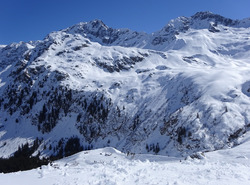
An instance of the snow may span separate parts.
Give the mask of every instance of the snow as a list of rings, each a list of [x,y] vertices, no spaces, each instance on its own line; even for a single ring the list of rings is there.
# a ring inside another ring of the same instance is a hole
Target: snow
[[[12,104],[6,109],[1,105],[0,126],[0,157],[10,157],[24,142],[32,143],[36,137],[43,138],[43,142],[34,155],[41,151],[42,156],[50,156],[53,152],[48,149],[42,150],[44,145],[55,147],[57,142],[62,138],[67,139],[73,136],[79,137],[82,145],[93,145],[96,150],[81,153],[55,162],[51,165],[29,171],[6,174],[0,174],[0,184],[63,184],[223,184],[249,184],[250,152],[249,128],[250,118],[250,61],[249,19],[234,22],[233,26],[222,24],[217,25],[218,32],[214,33],[208,30],[215,22],[212,14],[208,12],[202,14],[210,18],[200,20],[182,17],[173,20],[161,30],[152,34],[140,33],[125,29],[113,29],[106,26],[103,22],[96,20],[86,23],[81,23],[61,31],[51,33],[42,41],[26,43],[22,42],[0,47],[0,90],[3,100],[2,105],[9,103],[7,87],[13,87],[15,92],[27,86],[26,80],[21,81],[23,76],[18,76],[17,69],[24,67],[21,73],[26,75],[24,79],[29,78],[34,82],[29,86],[29,96],[34,92],[38,92],[38,101],[28,113],[24,115],[20,111],[24,104],[18,107]],[[60,111],[60,117],[51,131],[44,134],[37,130],[36,120],[44,104],[48,103],[50,96],[42,95],[58,87],[66,87],[74,91],[73,97],[81,103],[85,100],[89,103],[103,95],[107,99],[113,100],[110,105],[103,103],[104,107],[109,109],[110,113],[105,124],[101,124],[96,120],[90,124],[86,124],[86,131],[97,124],[100,131],[93,139],[79,132],[79,126],[86,122],[76,122],[77,115],[81,113],[86,117],[86,110],[75,102],[71,104],[67,115]],[[148,151],[144,146],[159,143],[160,150],[157,157],[152,150]],[[139,115],[138,125],[133,129],[136,119]],[[136,154],[128,155],[118,151],[125,152],[129,151]],[[118,108],[122,110],[120,115],[116,117]],[[62,80],[55,81],[57,74]],[[10,115],[10,108],[16,110]],[[190,155],[201,159],[191,159]],[[183,128],[187,134],[181,134]],[[28,95],[23,100],[28,99]]]
[[[98,42],[93,42],[92,38],[81,35],[64,31],[54,32],[36,46],[24,43],[15,44],[6,51],[6,55],[19,51],[19,57],[28,53],[32,54],[30,60],[28,69],[44,65],[44,70],[48,71],[38,76],[34,76],[32,89],[36,90],[47,91],[57,84],[49,81],[42,89],[38,84],[40,80],[57,71],[66,76],[60,84],[76,91],[95,92],[103,92],[107,97],[112,99],[114,106],[126,107],[125,114],[131,115],[124,131],[133,123],[133,117],[139,114],[142,123],[133,136],[128,136],[125,131],[111,136],[106,135],[97,139],[93,143],[96,148],[106,146],[107,137],[114,141],[111,146],[116,147],[120,150],[127,149],[137,153],[141,152],[146,153],[144,145],[159,142],[161,148],[160,155],[175,155],[179,152],[183,155],[188,155],[188,150],[183,147],[179,148],[170,139],[169,133],[176,133],[178,128],[183,126],[193,132],[192,140],[199,140],[202,146],[192,152],[226,147],[228,136],[248,124],[250,110],[249,91],[249,73],[250,65],[249,60],[250,52],[249,28],[226,27],[218,25],[222,31],[217,33],[210,32],[206,29],[196,29],[192,28],[185,32],[181,32],[176,36],[176,40],[171,43],[154,46],[150,45],[141,48],[102,45]],[[59,140],[64,129],[68,130],[64,137],[78,136],[82,137],[74,123],[78,112],[72,111],[79,109],[75,107],[67,117],[62,117],[51,133],[41,134],[31,122],[30,118],[20,119],[20,124],[12,124],[19,115],[18,112],[8,118],[8,122],[4,123],[5,115],[2,119],[3,128],[1,136],[0,146],[7,142],[12,143],[13,147],[3,146],[0,150],[0,156],[7,157],[15,151],[20,143],[11,138],[28,138],[43,137],[45,141],[55,142]],[[0,73],[1,77],[1,92],[9,83],[8,76],[15,66],[6,65]],[[168,120],[173,116],[178,117],[178,123],[164,133],[160,133],[164,119]],[[114,118],[110,117],[108,129],[103,132],[113,132],[112,128],[116,128],[123,123],[116,122]],[[36,104],[30,116],[38,114],[46,100],[42,100]],[[132,65],[127,63],[123,59],[142,56],[143,60]],[[129,70],[111,71],[107,70],[116,69],[115,65],[124,65]],[[45,50],[36,60],[31,61],[40,50]],[[187,146],[191,143],[190,138],[185,140]],[[106,26],[99,22],[100,26],[106,30]],[[86,138],[82,138],[82,144],[86,143]],[[43,49],[44,45],[49,45],[48,49]],[[131,140],[142,141],[135,144]],[[181,18],[178,23],[177,28],[183,19]],[[201,119],[196,119],[198,113]],[[194,142],[192,147],[197,146]],[[84,26],[84,23],[77,26]],[[89,22],[88,26],[93,25]],[[128,119],[124,116],[123,120]],[[142,49],[147,47],[151,49]]]
[[[125,154],[111,147],[87,151],[81,152],[72,156],[56,161],[49,165],[34,170],[4,174],[0,174],[0,183],[12,185],[18,184],[23,185],[41,184],[42,185],[60,185],[101,184],[157,184],[177,184],[182,185],[211,184],[232,185],[239,184],[246,185],[250,183],[250,177],[249,173],[250,169],[250,134],[245,139],[244,143],[234,148],[205,153],[197,153],[198,158],[187,157],[186,159],[182,158],[145,154]]]

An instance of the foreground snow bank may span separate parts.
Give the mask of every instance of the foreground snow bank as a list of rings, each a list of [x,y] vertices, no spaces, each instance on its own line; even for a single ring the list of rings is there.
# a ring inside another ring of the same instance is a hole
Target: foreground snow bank
[[[6,174],[0,174],[0,184],[16,184],[23,185],[31,184],[42,185],[46,184],[49,185],[94,184],[180,184],[228,184],[250,184],[250,135],[243,140],[243,144],[231,149],[222,150],[198,155],[202,159],[193,158],[189,157],[185,159],[162,156],[139,154],[125,154],[113,148],[106,148],[82,152],[67,158],[54,162],[50,165],[41,167],[41,168],[28,171]]]

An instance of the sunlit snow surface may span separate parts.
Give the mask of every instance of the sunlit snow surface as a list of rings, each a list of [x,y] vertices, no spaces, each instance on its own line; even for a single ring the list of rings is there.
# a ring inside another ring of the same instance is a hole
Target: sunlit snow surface
[[[181,158],[174,158],[163,156],[159,156],[144,154],[127,155],[118,151],[113,148],[106,148],[82,152],[61,160],[54,162],[50,165],[29,171],[6,174],[0,174],[0,184],[17,185],[64,185],[103,184],[107,185],[124,184],[139,184],[143,185],[148,184],[160,184],[164,185],[168,184],[189,185],[201,184],[228,185],[246,185],[250,184],[250,135],[244,139],[243,144],[234,148],[206,153],[204,155],[200,154],[201,159],[193,159],[189,157],[185,159]]]
[[[39,82],[47,75],[54,74],[56,70],[68,77],[59,84],[77,91],[92,92],[101,92],[113,101],[113,108],[120,107],[126,107],[124,114],[119,123],[123,126],[117,134],[107,136],[106,133],[114,133],[113,128],[120,127],[110,114],[106,123],[107,127],[102,129],[103,136],[92,142],[96,149],[107,146],[107,141],[111,141],[110,146],[131,151],[137,153],[146,153],[145,145],[152,143],[159,143],[161,150],[159,154],[175,156],[179,153],[184,154],[204,150],[213,150],[221,148],[227,145],[228,137],[240,129],[247,131],[250,118],[250,60],[250,41],[249,36],[250,28],[240,28],[217,26],[222,31],[214,34],[206,29],[192,29],[176,36],[177,40],[172,43],[171,48],[164,51],[165,46],[161,45],[163,51],[152,50],[158,48],[146,49],[131,47],[131,48],[116,46],[103,46],[96,42],[92,42],[80,35],[69,35],[62,31],[51,33],[49,37],[53,39],[53,44],[47,49],[35,60],[27,63],[27,71],[40,66],[45,66],[46,72],[30,77],[35,82],[30,91],[49,91],[56,83],[52,81],[47,81],[43,88],[39,87]],[[51,132],[46,134],[39,132],[32,122],[33,117],[41,111],[42,105],[48,101],[44,97],[34,107],[26,117],[20,116],[20,112],[17,108],[17,113],[7,117],[8,113],[3,112],[0,118],[0,140],[0,156],[7,157],[17,150],[19,145],[33,141],[35,137],[43,137],[47,145],[56,143],[62,137],[68,137],[77,136],[82,139],[82,144],[88,144],[80,133],[75,124],[67,124],[70,122],[75,123],[79,107],[73,104],[69,114],[61,118]],[[145,59],[132,65],[124,63],[130,69],[110,72],[103,65],[112,67],[125,57],[129,58],[139,56]],[[4,88],[12,85],[9,74],[16,68],[10,63],[0,71],[0,92],[4,93]],[[178,128],[183,127],[193,135],[189,138],[183,138],[183,146],[178,147],[176,143]],[[9,47],[18,54],[14,47],[33,53],[31,44],[20,43]],[[130,129],[136,115],[140,115],[141,122],[134,133]],[[166,127],[165,123],[178,117],[178,121],[170,127]],[[5,55],[5,50],[1,59],[3,63],[9,60]],[[122,125],[122,121],[126,119],[125,115],[129,115],[129,121]],[[45,39],[44,43],[35,47],[42,47],[50,41]],[[170,139],[169,133],[174,134],[174,138]],[[18,117],[20,124],[14,124]],[[49,151],[44,151],[45,155],[50,155]],[[82,46],[87,43],[88,47]],[[79,46],[84,47],[76,50]],[[32,53],[31,58],[36,55]],[[234,144],[229,142],[229,146]],[[22,86],[27,85],[23,82]],[[92,101],[91,97],[88,101]]]
[[[68,29],[51,33],[42,41],[13,44],[5,47],[0,46],[1,55],[0,60],[0,90],[4,103],[8,101],[5,91],[6,87],[25,87],[26,82],[20,81],[15,83],[16,76],[12,75],[21,60],[25,67],[25,77],[30,77],[34,84],[30,88],[30,94],[35,91],[48,92],[54,87],[64,86],[76,91],[75,98],[80,98],[84,93],[88,102],[93,101],[92,94],[102,94],[113,102],[111,109],[127,107],[119,119],[110,114],[101,131],[94,139],[81,134],[78,129],[77,114],[83,109],[74,103],[70,108],[70,112],[66,115],[62,114],[54,128],[48,133],[39,132],[36,125],[31,122],[42,109],[42,105],[48,101],[45,96],[40,94],[40,99],[26,116],[21,116],[19,106],[14,114],[10,115],[8,111],[3,109],[0,116],[0,157],[9,157],[16,151],[21,144],[33,142],[36,137],[43,138],[43,142],[35,153],[41,152],[42,156],[48,156],[54,153],[48,149],[44,149],[44,145],[55,147],[58,141],[62,138],[79,137],[82,145],[92,144],[96,148],[100,149],[80,153],[68,158],[57,161],[51,165],[25,172],[20,172],[8,174],[0,174],[0,184],[59,184],[192,184],[250,184],[250,142],[249,138],[250,122],[250,19],[246,20],[246,25],[242,27],[238,26],[232,27],[218,24],[216,28],[220,32],[212,32],[207,29],[211,22],[199,21],[187,30],[178,30],[181,17],[174,22],[170,22],[173,26],[168,26],[152,35],[140,34],[130,31],[122,30],[118,31],[118,38],[113,44],[103,44],[99,32],[92,34],[93,28],[87,33],[80,34],[83,25],[91,26],[87,23],[80,24]],[[147,151],[146,145],[159,143],[160,150],[157,156],[151,155],[154,151]],[[205,153],[205,157],[200,153],[196,154],[202,159],[182,158],[176,158],[203,151],[215,151]],[[122,151],[130,151],[137,154],[128,156],[112,148],[103,148],[109,145]],[[131,129],[137,114],[142,122],[133,130]],[[124,60],[138,57],[143,59],[132,64]],[[66,78],[58,82],[53,81],[56,73]],[[185,128],[187,132],[184,137],[178,136],[180,128]],[[172,35],[166,32],[168,28],[179,33]],[[42,69],[38,74],[31,74],[36,69]],[[42,88],[38,85],[42,81],[47,81]],[[123,66],[118,70],[113,70],[119,65]],[[104,32],[109,29],[104,25]],[[101,125],[96,120],[95,125]]]

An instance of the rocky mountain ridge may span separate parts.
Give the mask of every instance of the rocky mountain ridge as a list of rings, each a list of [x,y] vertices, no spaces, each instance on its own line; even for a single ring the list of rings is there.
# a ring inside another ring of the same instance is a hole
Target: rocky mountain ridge
[[[97,42],[103,45],[115,45],[127,47],[136,47],[148,49],[164,50],[173,49],[168,47],[172,42],[176,41],[177,37],[175,36],[179,35],[179,32],[184,32],[190,29],[207,29],[212,32],[217,32],[221,31],[216,27],[219,25],[234,27],[242,27],[246,28],[250,26],[250,19],[237,20],[233,20],[210,12],[199,12],[194,15],[190,17],[179,17],[170,21],[166,26],[159,31],[149,34],[141,32],[132,31],[128,29],[115,29],[111,28],[106,25],[100,20],[95,20],[88,22],[82,22],[78,24],[63,30],[64,32],[74,34],[78,33],[92,41]],[[163,45],[165,47],[158,47]]]

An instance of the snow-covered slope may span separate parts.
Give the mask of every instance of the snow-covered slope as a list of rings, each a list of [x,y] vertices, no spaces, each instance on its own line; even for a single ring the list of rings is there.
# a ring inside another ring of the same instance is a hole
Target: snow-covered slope
[[[32,155],[40,154],[46,156],[68,153],[65,148],[72,138],[79,138],[79,142],[83,149],[98,148],[110,146],[125,152],[146,153],[155,153],[172,156],[186,156],[199,151],[208,151],[231,147],[240,144],[239,138],[249,131],[250,125],[250,59],[249,19],[235,21],[207,12],[200,12],[189,18],[181,17],[171,21],[161,30],[152,34],[134,32],[127,29],[113,29],[98,20],[87,23],[81,23],[66,29],[49,34],[44,40],[26,43],[22,42],[9,45],[0,49],[0,103],[1,107],[0,116],[0,156],[8,157],[16,151],[21,144],[27,143],[31,146],[37,137],[40,141],[39,146]]]
[[[82,184],[135,184],[157,184],[161,185],[165,184],[192,185],[196,184],[227,185],[233,185],[237,184],[246,185],[250,184],[250,148],[249,137],[243,144],[232,149],[229,149],[205,153],[200,153],[187,157],[186,159],[173,157],[159,156],[144,154],[127,155],[118,151],[113,148],[106,148],[88,151],[79,153],[67,158],[54,162],[47,166],[43,166],[40,168],[28,171],[5,174],[0,174],[0,184],[6,184],[13,185],[17,184],[22,185],[31,185],[35,184],[40,185],[65,184],[69,185]]]

